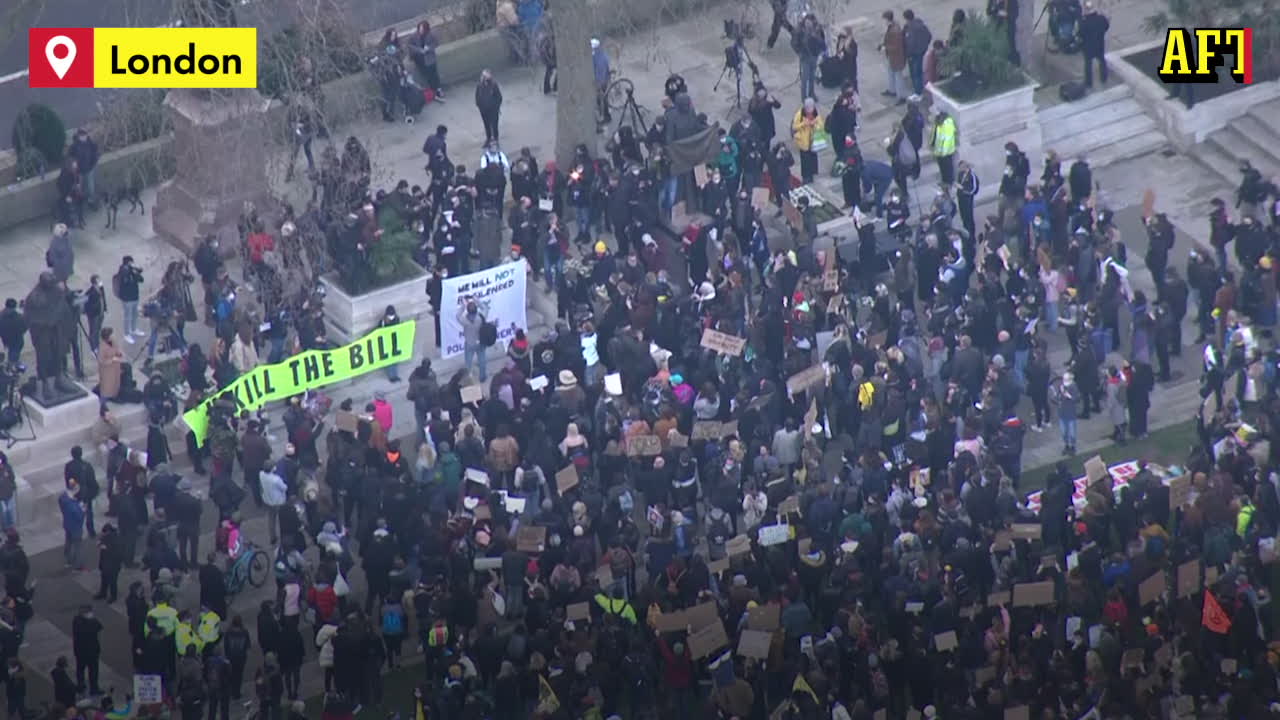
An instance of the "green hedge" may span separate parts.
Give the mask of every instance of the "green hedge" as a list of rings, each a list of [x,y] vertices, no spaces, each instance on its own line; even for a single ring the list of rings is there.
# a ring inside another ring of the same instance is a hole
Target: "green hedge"
[[[33,164],[29,149],[39,153],[48,168],[58,167],[61,163],[67,143],[67,134],[65,126],[58,113],[48,106],[41,104],[30,104],[16,117],[12,132],[12,144],[19,158],[27,155],[26,163]]]

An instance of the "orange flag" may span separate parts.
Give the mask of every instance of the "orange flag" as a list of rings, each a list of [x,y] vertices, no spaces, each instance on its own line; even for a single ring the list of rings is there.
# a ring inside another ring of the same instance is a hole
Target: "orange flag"
[[[1206,590],[1204,597],[1202,615],[1202,624],[1211,631],[1221,634],[1227,634],[1232,622],[1214,596],[1212,592]]]

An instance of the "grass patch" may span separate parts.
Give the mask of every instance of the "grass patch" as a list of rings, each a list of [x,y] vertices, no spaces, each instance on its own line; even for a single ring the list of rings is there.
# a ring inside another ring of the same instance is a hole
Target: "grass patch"
[[[1099,450],[1080,453],[1063,459],[1076,476],[1083,475],[1083,462],[1097,454],[1109,465],[1130,460],[1143,460],[1164,465],[1184,463],[1189,453],[1198,442],[1195,420],[1189,420],[1152,432],[1145,438],[1128,442],[1123,445],[1111,445]],[[1047,465],[1024,471],[1019,485],[1022,492],[1032,492],[1043,488],[1047,477],[1056,465],[1056,461]]]

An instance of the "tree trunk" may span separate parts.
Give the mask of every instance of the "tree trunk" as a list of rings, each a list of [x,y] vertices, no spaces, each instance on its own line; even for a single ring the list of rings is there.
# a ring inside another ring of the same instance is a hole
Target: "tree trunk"
[[[595,86],[590,44],[591,32],[591,14],[587,0],[556,0],[552,20],[554,31],[558,78],[556,138],[556,159],[561,167],[568,169],[572,161],[575,147],[583,143],[595,154],[597,134],[595,104]]]

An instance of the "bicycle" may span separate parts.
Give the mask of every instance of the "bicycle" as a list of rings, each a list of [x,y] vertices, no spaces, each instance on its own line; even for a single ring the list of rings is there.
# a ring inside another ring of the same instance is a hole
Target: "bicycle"
[[[226,591],[228,595],[234,595],[243,589],[246,583],[255,588],[259,588],[263,586],[268,578],[271,562],[267,552],[250,541],[246,541],[242,550],[233,563],[228,571],[226,579]]]
[[[648,111],[634,100],[634,83],[626,77],[621,77],[615,80],[607,87],[605,101],[611,111],[620,113],[618,120],[618,129],[628,123],[638,130],[641,137],[648,132],[646,118]]]

